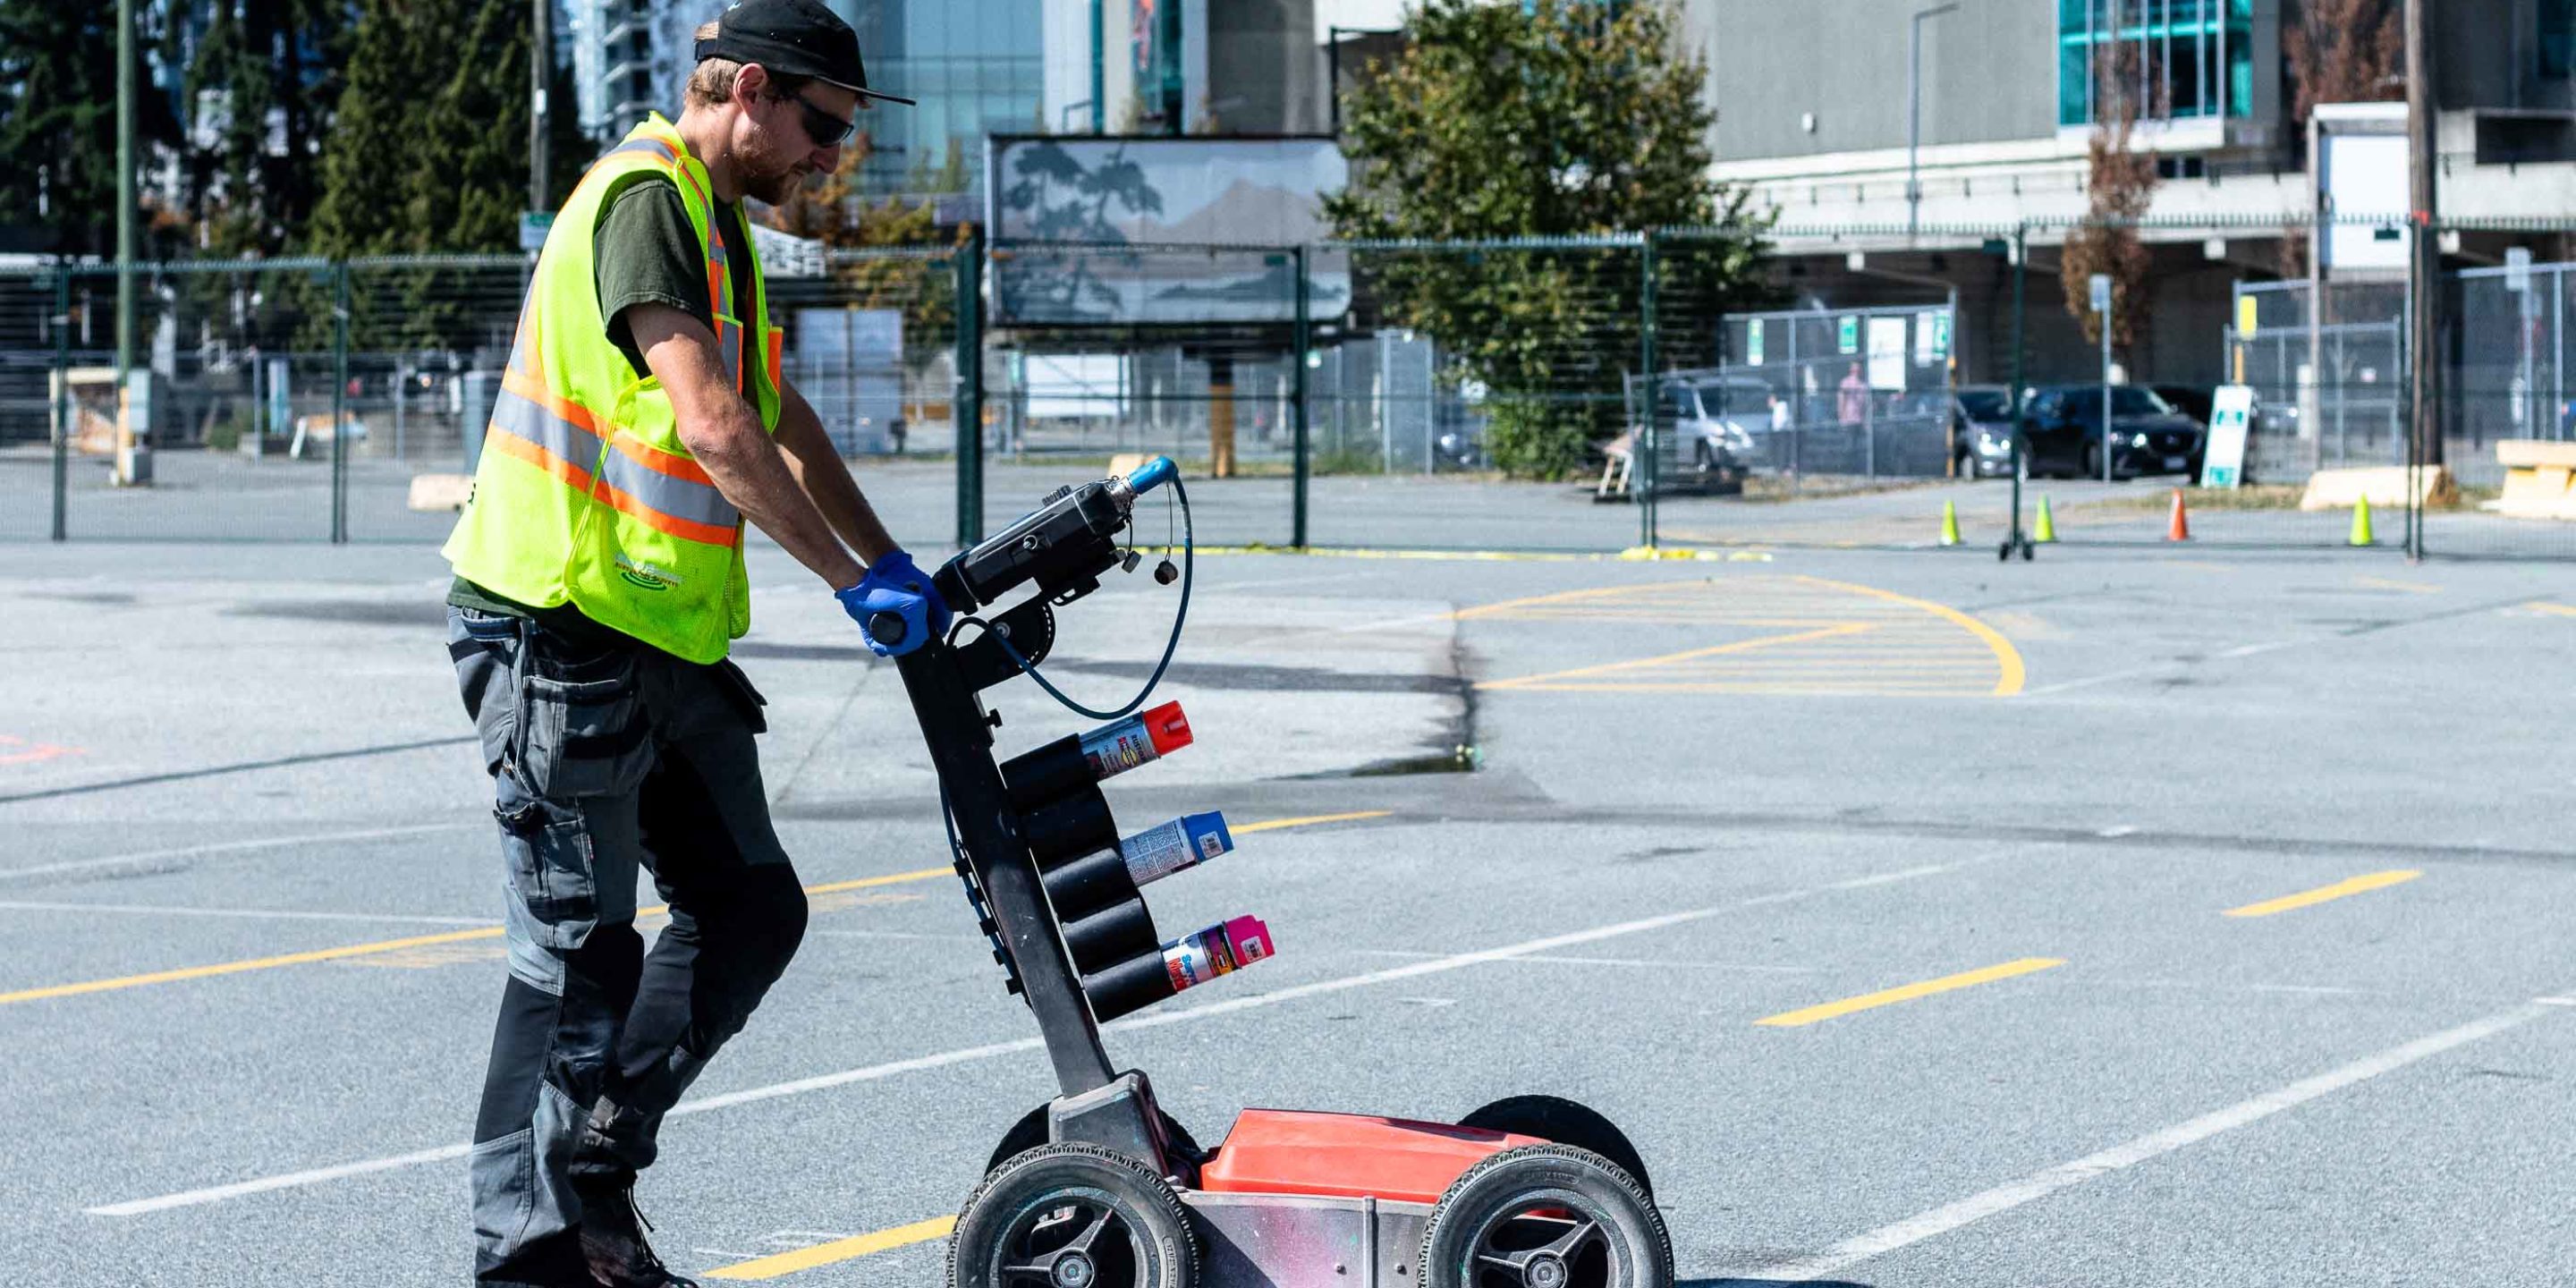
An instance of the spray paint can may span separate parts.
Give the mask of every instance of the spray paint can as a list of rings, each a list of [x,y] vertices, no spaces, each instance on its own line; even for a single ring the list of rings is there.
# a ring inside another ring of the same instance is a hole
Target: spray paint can
[[[1178,702],[1171,702],[1080,735],[1078,748],[1090,767],[1096,781],[1107,779],[1191,744],[1193,735]]]
[[[1163,958],[1173,992],[1185,990],[1273,955],[1273,944],[1265,923],[1252,916],[1240,916],[1164,945]]]
[[[1220,812],[1184,815],[1120,840],[1119,849],[1132,882],[1139,887],[1232,851],[1234,846]]]
[[[1025,814],[1074,797],[1097,798],[1096,783],[1192,744],[1191,728],[1177,701],[1081,734],[1068,734],[1003,763],[1001,769],[1011,804]],[[1082,849],[1105,848],[1115,840],[1115,831],[1087,840]]]

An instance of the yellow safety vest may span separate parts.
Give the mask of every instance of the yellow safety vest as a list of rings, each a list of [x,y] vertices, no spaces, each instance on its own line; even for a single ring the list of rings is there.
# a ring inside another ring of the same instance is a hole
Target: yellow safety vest
[[[682,442],[669,396],[648,372],[640,378],[608,336],[594,285],[593,237],[610,197],[640,175],[673,179],[704,249],[708,288],[724,368],[771,433],[779,418],[781,335],[768,321],[764,278],[754,257],[748,311],[740,307],[714,220],[709,178],[670,122],[655,113],[591,168],[555,220],[538,260],[464,513],[443,551],[458,576],[534,608],[572,604],[590,619],[693,662],[715,663],[748,628],[750,601],[742,548],[742,520]],[[752,241],[736,207],[736,244],[749,256]],[[745,367],[746,326],[755,362]]]

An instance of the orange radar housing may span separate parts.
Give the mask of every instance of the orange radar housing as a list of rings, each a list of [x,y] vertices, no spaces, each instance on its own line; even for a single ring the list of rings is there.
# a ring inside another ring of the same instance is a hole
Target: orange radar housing
[[[1500,1151],[1544,1142],[1541,1138],[1485,1129],[1341,1113],[1245,1109],[1213,1156],[1201,1165],[1199,1188],[1207,1192],[1355,1197],[1372,1196],[1380,1200],[1434,1204],[1469,1167]]]

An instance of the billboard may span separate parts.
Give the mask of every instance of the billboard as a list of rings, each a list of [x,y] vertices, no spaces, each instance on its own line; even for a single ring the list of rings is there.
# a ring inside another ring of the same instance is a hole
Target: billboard
[[[1006,326],[1092,326],[1289,323],[1295,314],[1292,247],[1325,239],[1320,197],[1343,186],[1349,171],[1336,142],[1323,137],[1211,138],[1081,137],[995,137],[988,150],[987,218],[993,244],[993,323]],[[1346,255],[1317,254],[1309,266],[1309,317],[1319,321],[1338,318],[1351,302]]]

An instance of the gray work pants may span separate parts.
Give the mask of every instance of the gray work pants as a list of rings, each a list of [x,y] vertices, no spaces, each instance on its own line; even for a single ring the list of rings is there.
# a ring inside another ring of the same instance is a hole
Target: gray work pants
[[[527,620],[450,607],[449,650],[496,789],[509,969],[469,1162],[479,1279],[508,1283],[586,1282],[576,1240],[584,1192],[613,1193],[654,1160],[659,1122],[720,1046],[740,1029],[793,954],[805,929],[806,898],[770,823],[753,737],[765,729],[759,696],[731,662],[697,666],[643,645],[580,646]],[[648,955],[635,926],[638,868],[651,872],[669,916]]]

